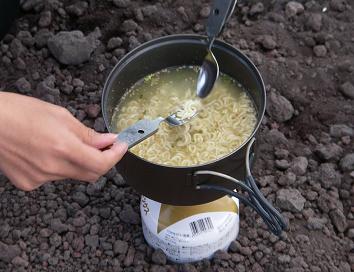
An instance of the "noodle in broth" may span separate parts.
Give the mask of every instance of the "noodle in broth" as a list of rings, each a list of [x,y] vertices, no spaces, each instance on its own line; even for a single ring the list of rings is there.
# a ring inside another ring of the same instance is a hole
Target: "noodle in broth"
[[[181,127],[173,127],[162,121],[159,131],[154,135],[130,149],[131,152],[138,156],[154,163],[173,166],[191,166],[213,161],[228,154],[245,142],[252,133],[257,123],[257,117],[256,110],[251,99],[240,85],[228,76],[221,73],[212,92],[207,98],[197,99],[195,94],[196,82],[198,71],[196,67],[178,67],[163,70],[148,76],[135,84],[121,100],[114,112],[112,124],[113,129],[117,132],[121,131],[142,119],[154,119],[160,116],[165,117],[172,113],[177,111],[177,116],[182,119],[191,116],[198,110],[198,114],[191,121]]]

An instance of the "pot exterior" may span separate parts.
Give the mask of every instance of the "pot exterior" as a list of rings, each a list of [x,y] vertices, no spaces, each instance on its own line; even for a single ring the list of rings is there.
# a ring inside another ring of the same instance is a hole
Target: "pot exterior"
[[[244,86],[252,98],[257,109],[257,125],[253,133],[241,147],[226,156],[208,164],[190,167],[173,167],[158,165],[144,160],[129,152],[123,158],[117,165],[119,171],[129,184],[139,192],[149,198],[162,203],[173,205],[196,205],[212,201],[223,196],[223,194],[211,191],[199,191],[195,189],[195,185],[209,183],[221,185],[230,189],[234,189],[233,185],[221,178],[205,176],[194,177],[193,173],[198,170],[211,170],[230,175],[240,180],[245,178],[245,159],[247,144],[255,136],[264,114],[266,96],[263,81],[260,74],[252,62],[243,54],[232,46],[220,41],[215,41],[213,51],[220,65],[220,71],[234,78]],[[112,132],[111,121],[114,109],[122,95],[137,81],[147,75],[168,67],[188,65],[201,65],[205,52],[205,37],[196,35],[171,35],[151,41],[142,45],[129,53],[114,67],[105,84],[102,97],[102,104],[103,116],[108,130]]]

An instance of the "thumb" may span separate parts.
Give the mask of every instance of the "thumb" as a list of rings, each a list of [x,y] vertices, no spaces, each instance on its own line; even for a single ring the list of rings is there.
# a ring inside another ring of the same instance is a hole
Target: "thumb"
[[[89,145],[98,149],[102,149],[112,145],[116,140],[117,135],[112,133],[99,133],[94,130],[90,128],[85,128],[85,130],[83,134],[83,141],[88,145]]]

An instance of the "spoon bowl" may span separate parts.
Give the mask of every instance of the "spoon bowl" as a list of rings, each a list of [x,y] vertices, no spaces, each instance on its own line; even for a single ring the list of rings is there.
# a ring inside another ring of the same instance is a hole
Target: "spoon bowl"
[[[213,88],[216,81],[219,75],[219,66],[214,55],[211,50],[208,49],[208,52],[199,71],[197,83],[197,96],[201,98],[204,98],[209,95],[209,94]]]

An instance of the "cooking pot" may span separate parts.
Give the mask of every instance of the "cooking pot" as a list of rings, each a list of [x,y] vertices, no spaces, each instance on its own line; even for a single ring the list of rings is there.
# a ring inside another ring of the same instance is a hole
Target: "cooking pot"
[[[7,32],[14,20],[19,10],[19,5],[20,1],[18,0],[0,0],[0,41]]]
[[[162,203],[181,206],[203,204],[217,199],[227,194],[236,196],[239,200],[255,209],[263,218],[274,233],[279,234],[285,226],[284,221],[278,211],[271,206],[258,189],[250,171],[250,165],[254,156],[254,138],[261,123],[265,110],[266,96],[265,89],[261,75],[253,63],[243,54],[239,50],[224,42],[215,40],[212,50],[219,63],[221,72],[235,79],[245,87],[253,101],[257,111],[257,123],[252,133],[242,145],[228,154],[216,160],[195,166],[185,167],[176,167],[157,164],[139,157],[128,151],[121,161],[117,165],[118,170],[130,185],[143,195],[149,198]],[[191,65],[196,65],[200,66],[205,55],[205,37],[197,35],[171,35],[149,41],[141,45],[123,57],[110,73],[105,83],[102,95],[102,108],[104,120],[109,132],[115,132],[111,124],[113,114],[115,108],[124,94],[132,85],[145,76],[169,67]],[[247,192],[247,196],[241,194],[234,191],[237,188]]]

